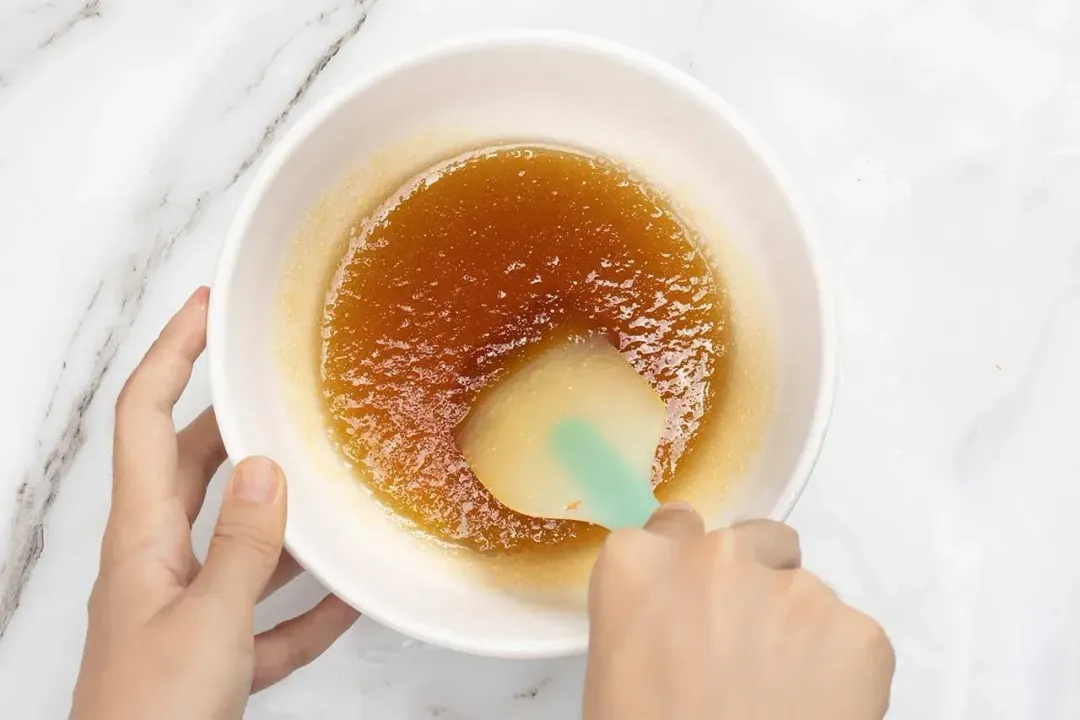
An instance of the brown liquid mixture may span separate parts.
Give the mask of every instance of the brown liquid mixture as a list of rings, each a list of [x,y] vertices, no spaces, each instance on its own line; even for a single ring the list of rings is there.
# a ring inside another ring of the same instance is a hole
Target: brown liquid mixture
[[[353,240],[328,293],[322,327],[322,390],[333,440],[349,462],[364,469],[375,492],[389,506],[439,538],[479,551],[518,551],[596,536],[599,529],[579,523],[529,518],[505,508],[476,479],[456,447],[453,432],[479,393],[552,341],[574,334],[605,333],[668,403],[668,426],[654,466],[654,483],[668,482],[690,458],[711,410],[721,401],[727,380],[728,311],[725,296],[691,236],[662,197],[619,165],[570,151],[538,146],[508,146],[470,153],[434,169],[353,228]]]

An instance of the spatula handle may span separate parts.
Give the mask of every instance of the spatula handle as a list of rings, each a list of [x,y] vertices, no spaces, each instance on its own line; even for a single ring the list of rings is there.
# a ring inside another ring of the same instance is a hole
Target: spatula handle
[[[590,422],[575,416],[561,420],[553,429],[549,437],[552,453],[581,490],[591,509],[591,520],[612,530],[624,527],[641,527],[660,505],[652,491],[650,478],[633,471]]]

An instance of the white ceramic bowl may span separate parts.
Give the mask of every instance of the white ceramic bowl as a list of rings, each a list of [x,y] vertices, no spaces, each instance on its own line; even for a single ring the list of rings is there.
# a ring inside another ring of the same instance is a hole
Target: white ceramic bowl
[[[548,141],[593,150],[627,162],[689,209],[714,255],[739,259],[757,292],[750,336],[769,338],[771,408],[757,454],[742,472],[746,477],[719,507],[701,508],[714,524],[742,516],[786,518],[807,481],[823,441],[834,389],[835,349],[831,304],[805,212],[772,155],[728,106],[697,81],[644,54],[597,39],[557,33],[504,34],[456,41],[358,79],[320,104],[279,141],[253,181],[224,244],[210,302],[209,353],[213,397],[223,437],[233,461],[258,453],[277,459],[289,477],[287,548],[325,586],[378,621],[422,640],[467,652],[505,657],[547,657],[581,653],[587,645],[587,620],[580,606],[547,605],[483,583],[453,554],[433,551],[431,543],[386,517],[359,482],[328,473],[313,457],[281,389],[274,328],[282,278],[294,235],[319,199],[363,167],[385,166],[388,148],[422,147],[432,161],[468,146],[478,147],[504,140]]]

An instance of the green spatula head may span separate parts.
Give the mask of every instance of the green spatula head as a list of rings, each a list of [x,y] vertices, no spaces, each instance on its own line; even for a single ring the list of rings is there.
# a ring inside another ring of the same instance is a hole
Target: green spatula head
[[[475,473],[501,503],[519,512],[532,516],[587,521],[613,529],[626,526],[641,526],[658,505],[651,486],[653,459],[665,426],[665,405],[652,386],[603,338],[567,342],[543,353],[484,394],[457,429],[457,445]]]

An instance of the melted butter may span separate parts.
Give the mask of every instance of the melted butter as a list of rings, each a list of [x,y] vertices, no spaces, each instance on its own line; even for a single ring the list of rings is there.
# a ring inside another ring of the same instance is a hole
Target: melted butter
[[[667,428],[654,464],[654,484],[676,483],[693,455],[728,384],[730,325],[725,295],[691,235],[662,196],[618,164],[572,151],[540,146],[505,146],[471,153],[439,165],[388,200],[377,212],[353,225],[351,245],[330,285],[322,323],[321,388],[332,442],[383,502],[436,537],[481,552],[516,552],[558,545],[561,549],[597,538],[602,530],[578,523],[529,518],[501,506],[473,475],[455,445],[453,431],[479,394],[551,343],[572,335],[605,334],[668,403]]]

